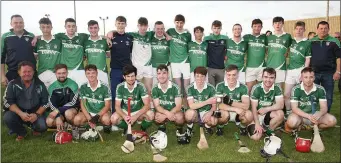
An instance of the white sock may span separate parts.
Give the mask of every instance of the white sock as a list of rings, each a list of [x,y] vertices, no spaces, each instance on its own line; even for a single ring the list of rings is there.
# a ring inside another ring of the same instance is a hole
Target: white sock
[[[188,129],[189,128],[193,128],[193,123],[189,124],[187,124]]]

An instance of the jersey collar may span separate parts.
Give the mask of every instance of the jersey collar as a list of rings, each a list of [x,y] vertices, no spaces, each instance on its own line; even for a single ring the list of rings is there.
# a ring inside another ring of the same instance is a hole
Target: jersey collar
[[[154,34],[154,37],[159,40],[165,39],[165,38],[164,34],[161,39],[157,37],[156,38],[156,34]]]
[[[124,83],[124,88],[126,88],[131,94],[136,87],[137,87],[137,82],[139,81],[135,81],[134,86],[131,92],[128,87],[126,80]]]
[[[46,42],[47,43],[51,42],[54,38],[55,39],[54,35],[53,34],[50,40],[45,40],[43,36],[41,36],[41,40]]]
[[[199,45],[200,45],[204,42],[202,40],[200,43],[196,41],[198,40],[195,40],[193,41]]]
[[[183,32],[179,32],[176,28],[174,28],[177,33],[180,34],[188,33],[188,30],[186,29],[183,30]]]
[[[100,80],[96,80],[98,81],[97,85],[95,89],[91,89],[93,88],[91,87],[89,81],[87,85],[93,92],[97,90],[97,87],[98,89],[101,85]]]
[[[65,35],[70,39],[72,39],[77,36],[78,36],[78,33],[76,31],[75,34],[71,37],[69,37],[65,31]]]
[[[315,84],[313,84],[313,88],[309,91],[311,92],[306,92],[306,89],[305,91],[303,83],[302,81],[300,85],[302,91],[303,90],[304,91],[306,95],[308,95],[313,92],[316,91],[317,88]]]
[[[233,40],[233,36],[231,39],[234,43],[238,44],[242,42],[243,41],[244,41],[243,37],[240,38],[242,39],[238,42],[235,42],[234,38]]]
[[[196,82],[194,82],[193,86],[194,84],[194,89],[198,90],[199,94],[200,93],[205,89],[207,88],[207,83],[205,82],[203,89],[200,91],[197,87]]]
[[[100,35],[98,39],[94,40],[91,39],[91,36],[89,36],[88,40],[95,42],[99,40],[102,40],[102,37]]]
[[[232,91],[239,87],[240,87],[240,82],[237,80],[236,86],[234,88],[230,88],[228,85],[227,80],[225,80],[225,86],[227,86],[230,91]]]
[[[264,83],[262,82],[261,86],[264,92],[267,93],[268,93],[272,90],[274,90],[274,87],[275,83],[271,86],[268,92],[265,91],[264,87]]]
[[[287,34],[284,30],[283,33],[279,35],[276,35],[274,30],[272,33],[272,35],[274,35],[278,37],[282,36],[283,35]]]
[[[168,81],[168,86],[165,92],[162,93],[166,93],[168,90],[168,89],[172,88],[172,82],[170,81]],[[163,91],[163,90],[160,83],[158,83],[158,88]]]
[[[303,40],[297,41],[297,38],[295,36],[294,39],[296,42],[297,43],[301,42],[302,41],[306,41],[308,39],[306,38],[301,39]]]

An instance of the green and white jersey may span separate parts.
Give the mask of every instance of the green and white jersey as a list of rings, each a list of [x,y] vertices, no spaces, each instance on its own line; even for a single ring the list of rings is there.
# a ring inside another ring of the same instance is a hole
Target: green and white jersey
[[[84,84],[81,86],[79,91],[80,93],[80,98],[86,100],[85,105],[87,109],[88,112],[92,113],[97,114],[102,110],[105,105],[105,101],[110,100],[111,100],[111,93],[110,89],[108,85],[99,80],[96,88],[94,89],[93,90],[88,82]]]
[[[197,103],[205,101],[210,98],[215,96],[215,90],[214,86],[208,83],[205,83],[203,90],[198,90],[197,86],[195,82],[192,83],[192,84],[188,86],[187,91],[187,100],[194,99],[194,103]],[[211,109],[212,105],[206,105],[199,109],[199,112],[205,111],[209,111]]]
[[[320,104],[318,104],[322,101],[327,101],[326,98],[326,93],[325,89],[321,86],[317,84],[314,84],[312,89],[310,92],[306,92],[303,85],[303,81],[301,84],[298,84],[294,87],[293,88],[291,94],[291,102],[298,102],[298,105],[299,109],[300,109],[306,113],[311,114],[312,114],[312,102],[317,105],[315,105],[316,110],[314,111],[319,111],[320,109]]]
[[[58,65],[60,61],[62,45],[60,40],[56,39],[52,36],[51,40],[45,40],[43,36],[38,40],[36,44],[34,52],[38,57],[38,75],[42,73],[47,70],[52,70],[50,71],[54,72],[54,68],[57,63]]]
[[[152,57],[151,59],[152,67],[155,68],[162,64],[168,65],[169,59],[169,55],[170,51],[169,47],[169,43],[164,36],[160,39],[156,38],[155,34],[153,38],[152,36],[151,43]]]
[[[216,96],[219,97],[223,97],[227,95],[234,101],[241,102],[242,102],[242,97],[249,97],[248,93],[248,89],[246,85],[242,84],[238,81],[237,82],[235,87],[234,88],[230,88],[228,85],[227,81],[223,81],[223,82],[218,83],[216,87]]]
[[[160,106],[169,111],[170,111],[176,106],[175,102],[175,98],[181,98],[182,96],[181,92],[178,86],[174,83],[170,81],[168,81],[168,86],[166,91],[163,91],[161,87],[160,83],[159,83],[152,88],[152,98],[155,99],[159,99],[159,102]]]
[[[245,61],[245,53],[247,50],[247,42],[245,42],[242,38],[241,41],[237,43],[232,39],[229,38],[227,41],[227,50],[226,57],[227,55],[227,60],[225,63],[225,67],[226,67],[233,64],[237,66],[238,67],[238,71],[245,72],[245,67],[244,69]]]
[[[129,90],[126,82],[125,81],[117,85],[116,92],[116,101],[121,101],[121,108],[126,111],[127,111],[128,107],[128,97],[130,97],[132,98],[131,105],[131,113],[134,112],[138,111],[144,106],[143,99],[148,97],[147,91],[144,85],[141,83],[137,81],[135,81],[133,90]]]
[[[169,61],[172,63],[185,63],[183,62],[189,63],[188,58],[188,43],[192,40],[191,35],[186,29],[184,32],[180,33],[174,28],[171,28],[167,30],[168,36],[169,34],[172,38],[170,41],[170,57]]]
[[[262,35],[255,36],[251,34],[246,34],[248,35],[243,36],[244,41],[246,41],[248,45],[247,52],[247,60],[246,67],[252,68],[265,67],[265,59],[266,47],[268,43],[267,38],[268,37],[264,34],[260,34]]]
[[[107,40],[101,37],[100,38],[96,40],[92,40],[90,36],[87,41],[86,39],[85,46],[85,55],[87,58],[87,63],[96,65],[96,67],[100,70],[104,72],[106,72],[108,71],[106,61],[106,53],[110,51],[106,41]]]
[[[311,42],[305,39],[300,41],[296,41],[295,37],[292,41],[290,48],[289,57],[289,61],[288,70],[296,69],[301,68],[305,66],[305,59],[311,57]]]
[[[190,65],[190,72],[193,72],[196,67],[200,66],[207,67],[207,47],[208,43],[206,42],[202,42],[200,43],[196,41],[194,43],[193,41],[188,43],[188,49]]]
[[[273,35],[267,36],[268,42],[268,53],[266,65],[269,67],[273,68],[277,70],[286,70],[286,60],[285,55],[291,43],[291,41],[292,39],[290,34],[284,33],[282,35],[276,36],[278,35]]]
[[[84,51],[84,44],[86,40],[87,40],[89,36],[88,34],[80,33],[75,33],[75,35],[71,38],[68,37],[66,33],[57,33],[59,34],[55,34],[55,38],[61,40],[62,42],[62,49],[60,63],[63,64],[67,65],[68,69],[68,70],[72,70],[77,69],[75,70],[80,70],[84,69],[83,61]]]
[[[151,40],[154,35],[154,32],[152,32],[148,31],[144,36],[141,35],[137,32],[128,32],[127,34],[131,35],[133,38],[132,58],[132,63],[135,65],[143,66],[147,66],[151,65],[151,56],[152,58],[151,43],[150,45]]]
[[[257,110],[263,107],[265,107],[272,106],[274,103],[275,105],[275,98],[283,98],[282,92],[281,88],[279,84],[274,84],[267,93],[264,89],[263,81],[253,86],[251,92],[251,100],[253,101],[257,101],[258,103]]]

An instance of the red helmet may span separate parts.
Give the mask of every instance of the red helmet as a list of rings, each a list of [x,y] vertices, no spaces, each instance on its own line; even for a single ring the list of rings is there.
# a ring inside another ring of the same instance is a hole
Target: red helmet
[[[54,140],[56,144],[63,144],[67,143],[72,142],[72,134],[68,132],[64,131],[59,131],[55,133]]]
[[[311,140],[312,139],[306,139],[298,137],[297,137],[295,141],[296,141],[296,151],[302,152],[305,153],[310,152]]]

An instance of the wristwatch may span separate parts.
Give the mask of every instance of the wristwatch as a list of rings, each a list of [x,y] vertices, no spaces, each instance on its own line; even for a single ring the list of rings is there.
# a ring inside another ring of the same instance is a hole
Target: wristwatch
[[[340,71],[336,71],[336,74],[337,72],[340,76],[341,74],[341,72]]]

